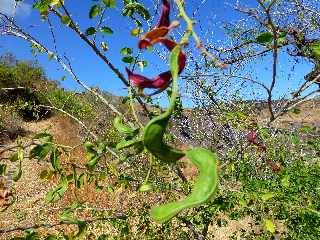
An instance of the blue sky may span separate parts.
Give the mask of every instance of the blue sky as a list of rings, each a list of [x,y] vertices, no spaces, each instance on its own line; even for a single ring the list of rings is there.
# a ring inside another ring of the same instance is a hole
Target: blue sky
[[[102,89],[117,95],[126,95],[126,91],[123,84],[115,75],[92,51],[89,47],[80,40],[71,30],[64,26],[52,15],[50,19],[53,25],[59,52],[65,54],[71,60],[73,68],[81,80],[83,80],[91,86],[98,86]],[[126,73],[124,71],[126,64],[121,61],[122,56],[118,53],[122,47],[131,47],[134,51],[134,55],[138,53],[137,43],[138,38],[130,36],[130,31],[135,28],[134,23],[130,20],[121,16],[121,1],[117,0],[118,4],[116,9],[107,10],[106,19],[103,25],[107,26],[113,29],[114,35],[104,37],[103,41],[107,42],[110,48],[106,55],[121,72]],[[208,0],[201,1],[191,0],[187,2],[188,14],[191,16],[194,11],[198,9],[195,19],[198,20],[203,28],[213,34],[211,37],[216,40],[225,38],[218,26],[225,21],[236,21],[241,17],[228,6],[233,4],[235,0],[224,1]],[[26,0],[23,5],[16,14],[16,20],[22,27],[51,49],[54,50],[52,42],[52,38],[47,22],[39,21],[39,13],[32,8],[33,1]],[[92,20],[88,18],[88,12],[91,6],[97,3],[96,1],[85,0],[71,1],[66,0],[66,5],[71,12],[73,17],[78,23],[83,31],[88,27],[92,26],[96,23],[97,19]],[[10,52],[16,55],[18,59],[35,59],[31,54],[29,44],[22,40],[16,39],[12,37],[0,37],[0,53]],[[67,89],[83,90],[53,61],[49,61],[47,55],[40,55],[36,58],[45,70],[49,78],[57,80],[66,75],[68,79],[60,84]],[[142,73],[148,76],[154,76],[160,71],[164,71],[168,68],[156,54],[144,51],[142,57],[148,61],[149,65]],[[258,75],[262,76],[263,81],[269,82],[271,76],[269,68],[272,62],[265,61],[253,69],[247,69],[246,71],[256,71]],[[283,76],[285,76],[292,66],[285,53],[281,57]],[[306,64],[302,64],[295,71],[299,78],[297,82],[302,81],[303,75],[309,71],[310,66]],[[0,11],[12,11],[12,0],[0,0]],[[289,83],[284,80],[277,87],[277,93],[280,97],[289,85],[295,86],[297,84]],[[144,5],[149,7],[151,15],[154,15],[154,3],[158,1],[148,0],[143,0]],[[256,1],[252,0],[241,1],[245,4],[251,5]],[[211,29],[207,29],[213,26],[206,24],[209,22],[217,24]],[[155,15],[154,23],[159,18]],[[199,26],[196,29],[201,33]]]

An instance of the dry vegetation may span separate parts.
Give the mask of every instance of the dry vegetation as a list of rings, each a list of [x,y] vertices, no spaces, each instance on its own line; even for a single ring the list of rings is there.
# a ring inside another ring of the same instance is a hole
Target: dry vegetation
[[[90,218],[93,209],[98,212],[127,212],[135,208],[139,208],[146,203],[151,205],[161,201],[162,197],[156,193],[140,193],[132,186],[127,187],[121,186],[109,192],[107,187],[97,191],[94,185],[86,183],[81,189],[74,189],[70,184],[70,190],[65,195],[63,199],[54,204],[48,204],[45,200],[46,193],[56,184],[57,180],[54,176],[47,180],[40,180],[41,172],[49,168],[50,164],[39,163],[34,159],[26,158],[23,162],[23,175],[18,182],[10,181],[10,175],[15,171],[11,168],[6,176],[10,182],[6,184],[14,188],[18,194],[12,205],[6,206],[7,202],[2,202],[2,208],[8,208],[0,213],[0,228],[21,227],[45,224],[54,224],[58,222],[61,212],[66,206],[70,206],[77,201],[84,203],[85,209],[76,213],[79,218]],[[20,118],[9,118],[2,113],[3,120],[7,118],[7,123],[11,122],[10,130],[2,131],[2,143],[8,146],[20,143],[30,142],[33,136],[44,131],[49,132],[54,135],[57,144],[75,147],[70,155],[64,155],[62,162],[67,165],[72,163],[85,164],[85,152],[81,146],[86,135],[76,122],[66,116],[59,114],[54,114],[49,118],[38,121],[25,121]],[[263,226],[257,223],[249,216],[236,220],[232,220],[225,214],[221,213],[215,218],[220,219],[217,224],[209,225],[209,236],[214,233],[213,239],[225,240],[232,236],[243,237],[252,234],[259,235],[263,230]],[[320,111],[317,104],[319,100],[311,100],[299,107],[301,114],[290,113],[278,119],[274,124],[278,128],[296,128],[306,125],[316,126],[319,131],[320,124]],[[107,222],[96,225],[90,225],[89,231],[92,235],[86,235],[85,239],[93,239],[100,234],[115,235],[118,230]],[[69,233],[76,231],[76,227],[69,225],[60,225],[50,228],[39,228],[39,233],[48,233],[57,234],[62,231]],[[197,175],[197,170],[184,159],[181,164],[183,173],[189,180]],[[275,221],[279,236],[286,233],[286,228],[281,221]],[[241,188],[241,183],[230,182],[228,190],[238,192]],[[23,234],[18,232],[11,232],[1,235],[1,239],[8,239]],[[99,182],[103,186],[110,186],[116,180],[108,177]],[[263,108],[257,116],[258,120],[262,122],[269,116]],[[138,220],[134,217],[129,220],[133,233]],[[1,158],[8,157],[8,152],[1,154]],[[180,148],[187,147],[182,144]],[[12,197],[6,200],[11,201]]]

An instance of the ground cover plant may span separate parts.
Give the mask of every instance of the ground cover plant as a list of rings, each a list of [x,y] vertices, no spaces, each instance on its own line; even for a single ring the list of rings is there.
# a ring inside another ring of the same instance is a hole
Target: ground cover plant
[[[16,19],[15,13],[0,11],[0,37],[20,39],[30,44],[30,51],[36,59],[46,54],[48,61],[55,61],[84,91],[65,90],[60,86],[67,78],[63,75],[60,81],[50,80],[37,62],[16,60],[10,53],[2,56],[0,63],[0,207],[0,239],[255,239],[320,239],[320,158],[319,65],[320,53],[318,1],[311,3],[307,1],[256,0],[247,5],[236,0],[228,9],[237,12],[244,18],[230,22],[208,22],[225,33],[225,42],[203,39],[207,31],[195,19],[202,19],[197,9],[191,14],[192,5],[180,0],[163,0],[154,2],[154,10],[143,1],[126,0],[122,1],[108,0],[90,2],[83,15],[73,14],[74,1],[42,0],[32,2],[38,20],[47,25],[52,39],[52,44],[30,32]],[[67,55],[58,51],[56,25],[74,34],[126,87],[127,93],[121,97],[113,96],[81,80]],[[131,24],[132,28],[128,34],[137,47],[121,46],[119,54],[124,67],[119,69],[108,53],[114,45],[108,45],[108,38],[118,33],[110,24],[119,18]],[[159,64],[166,61],[168,70],[151,77],[136,71],[147,69],[149,64]],[[12,9],[19,10],[27,1],[12,1]],[[164,59],[158,60],[144,58],[148,51]],[[292,70],[283,72],[282,62],[292,65]],[[304,73],[295,69],[300,65],[309,70]],[[281,86],[282,95],[277,97],[277,86]],[[90,27],[80,24],[84,19],[90,23]],[[249,89],[253,90],[252,98],[247,97]],[[107,14],[120,12],[117,18]],[[193,106],[185,107],[186,98]],[[168,100],[168,105],[163,105],[163,99]]]

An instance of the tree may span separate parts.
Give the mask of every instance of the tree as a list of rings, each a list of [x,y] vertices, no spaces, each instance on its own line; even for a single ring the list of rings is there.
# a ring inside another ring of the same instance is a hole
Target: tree
[[[251,152],[253,157],[265,161],[272,171],[277,172],[279,168],[275,161],[270,160],[267,146],[263,142],[271,142],[277,135],[271,125],[277,119],[311,97],[319,95],[319,89],[312,89],[313,83],[318,83],[319,41],[316,37],[319,26],[319,14],[310,14],[310,8],[313,12],[318,2],[310,5],[296,1],[268,1],[256,0],[256,8],[244,7],[237,3],[234,9],[250,17],[246,20],[251,26],[242,26],[242,22],[234,24],[226,23],[225,28],[229,40],[236,43],[231,46],[217,46],[209,41],[204,42],[195,30],[195,21],[188,16],[184,2],[179,0],[172,1],[162,0],[160,7],[156,7],[157,14],[150,14],[148,9],[139,1],[124,0],[121,6],[121,14],[137,25],[130,34],[139,36],[138,46],[141,50],[154,47],[158,43],[164,46],[170,55],[169,70],[161,73],[152,78],[136,73],[136,67],[144,68],[147,63],[138,53],[135,57],[131,48],[125,46],[121,49],[122,61],[127,64],[127,78],[106,53],[109,47],[101,36],[112,35],[114,30],[105,25],[106,13],[117,5],[115,0],[106,0],[95,2],[87,11],[88,18],[96,21],[90,27],[84,28],[79,24],[69,8],[68,2],[51,0],[35,1],[34,8],[48,25],[53,39],[52,49],[20,26],[13,17],[0,13],[2,35],[20,38],[30,43],[33,54],[46,53],[50,60],[54,60],[89,94],[103,103],[112,113],[112,121],[108,120],[109,131],[101,133],[92,131],[97,126],[91,127],[71,109],[66,110],[65,105],[72,97],[74,105],[77,101],[76,94],[66,94],[58,89],[54,95],[46,96],[48,103],[37,105],[45,109],[57,111],[75,120],[87,132],[82,145],[85,151],[86,162],[69,162],[70,154],[79,146],[66,146],[55,142],[54,136],[47,132],[38,134],[29,142],[5,147],[0,153],[14,152],[1,165],[1,172],[5,173],[10,160],[15,166],[14,181],[20,180],[23,170],[23,161],[30,146],[29,158],[50,162],[51,167],[41,173],[43,178],[48,178],[54,175],[59,181],[46,197],[48,203],[58,202],[68,191],[69,184],[73,186],[77,205],[64,209],[61,215],[61,221],[47,227],[63,224],[73,224],[78,226],[78,231],[68,238],[76,238],[81,236],[89,223],[102,220],[110,221],[115,225],[122,225],[118,222],[133,216],[132,212],[120,213],[111,210],[106,218],[82,219],[77,217],[76,211],[84,209],[85,204],[78,200],[76,190],[82,188],[84,184],[94,182],[96,190],[101,190],[100,180],[107,171],[110,178],[116,178],[116,184],[126,187],[132,182],[140,193],[149,192],[154,188],[150,179],[158,183],[165,173],[174,179],[173,173],[180,179],[178,184],[186,198],[151,207],[150,214],[145,214],[146,208],[141,206],[140,221],[150,223],[150,218],[157,222],[176,229],[183,225],[191,231],[196,239],[206,239],[216,206],[226,207],[219,203],[224,196],[216,191],[218,184],[218,159],[222,158],[231,170],[238,164],[240,177],[241,173],[247,166],[243,161]],[[90,87],[78,77],[68,57],[57,52],[56,37],[52,27],[53,20],[66,27],[101,60],[125,86],[128,91],[128,97],[124,99],[125,108],[116,104],[98,89]],[[315,68],[291,95],[291,99],[275,102],[274,91],[279,79],[279,54],[283,51],[294,59],[302,57],[315,63]],[[238,96],[238,91],[244,89],[242,84],[232,92],[232,79],[240,79],[260,87],[267,93],[267,104],[270,115],[266,125],[260,126],[251,115],[254,113],[249,103]],[[243,66],[256,59],[262,60],[271,53],[272,72],[269,84],[249,76],[244,75]],[[194,101],[193,111],[184,110],[178,82],[179,76],[191,86],[191,96]],[[193,187],[181,169],[182,158],[188,158],[199,171]],[[165,109],[151,106],[159,93],[167,93],[170,105]],[[177,147],[177,138],[191,146],[199,145],[203,146],[182,150]],[[170,15],[174,5],[180,21],[170,21]],[[272,220],[266,219],[265,223],[268,231],[274,233],[274,226]],[[192,212],[193,218],[181,211],[195,208],[203,210]],[[178,31],[182,29],[180,36],[175,38],[169,37],[170,32]],[[155,27],[150,20],[153,15],[160,16]],[[142,30],[145,21],[150,24],[150,29],[143,34]],[[124,235],[128,228],[125,222],[119,229]],[[21,228],[0,229],[0,232],[11,232]],[[144,93],[145,88],[155,89],[151,94]],[[218,198],[212,204],[209,200],[214,196]],[[177,224],[169,222],[177,216]],[[136,177],[132,177],[123,171],[127,170]],[[144,168],[149,167],[145,179]],[[29,230],[29,237],[37,234]],[[6,190],[4,198],[8,197],[10,192]],[[274,197],[269,195],[262,198],[267,199]],[[171,119],[174,124],[170,129]],[[162,168],[170,169],[169,173]],[[256,168],[256,176],[260,174]],[[60,101],[54,102],[55,97]],[[61,99],[65,99],[61,105]]]

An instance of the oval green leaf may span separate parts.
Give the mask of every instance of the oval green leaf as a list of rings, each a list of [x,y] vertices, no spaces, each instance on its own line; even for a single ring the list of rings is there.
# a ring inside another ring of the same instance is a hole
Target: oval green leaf
[[[102,27],[100,31],[104,34],[107,35],[112,35],[113,34],[113,30],[111,28],[107,27]]]
[[[261,44],[271,42],[273,38],[273,34],[269,32],[264,32],[260,34],[256,39],[257,42]]]
[[[97,16],[101,11],[101,7],[99,5],[95,5],[91,7],[89,14],[89,18],[91,19]]]
[[[90,27],[86,29],[88,30],[85,31],[85,35],[89,36],[95,34],[96,33],[96,29],[94,27]]]

